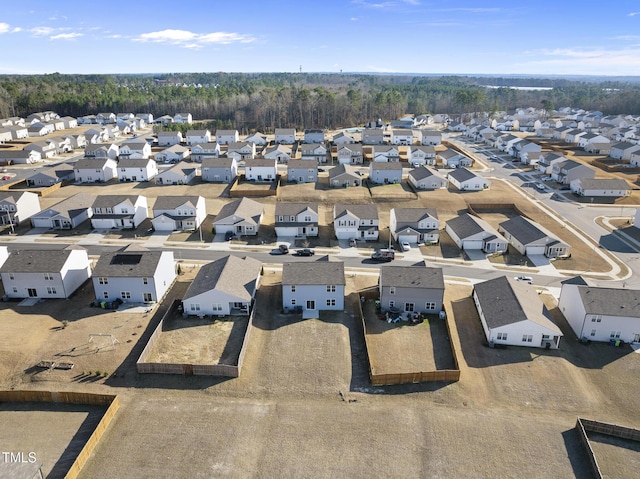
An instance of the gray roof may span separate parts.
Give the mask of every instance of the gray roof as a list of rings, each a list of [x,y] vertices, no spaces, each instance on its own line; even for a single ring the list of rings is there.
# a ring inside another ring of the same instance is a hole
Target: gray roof
[[[326,256],[314,261],[303,261],[283,264],[282,285],[345,285],[344,264],[342,261],[333,261]]]
[[[236,216],[244,220],[254,219],[252,220],[257,224],[264,210],[263,205],[255,201],[248,198],[243,198],[241,199],[235,200],[223,206],[216,218],[214,223],[231,216]]]
[[[525,321],[531,321],[552,331],[556,334],[562,336],[560,328],[553,323],[547,310],[534,287],[525,282],[521,282],[506,276],[502,276],[475,285],[474,289],[481,307],[488,327],[492,329]]]
[[[376,204],[336,204],[334,207],[334,219],[337,219],[343,216],[349,212],[356,216],[357,218],[361,219],[378,219],[378,212]]]
[[[75,170],[92,169],[90,170],[101,169],[105,166],[107,162],[115,162],[115,160],[108,158],[81,158],[73,164]]]
[[[437,212],[435,208],[393,208],[393,212],[399,227],[402,222],[402,224],[411,223],[416,223],[425,218],[431,217],[437,220],[438,216]]]
[[[210,131],[208,130],[188,130],[186,133],[187,136],[205,136],[208,132],[210,135]]]
[[[98,195],[92,205],[93,208],[99,208],[114,207],[126,201],[127,201],[133,206],[137,201],[140,195]]]
[[[635,148],[640,148],[640,146],[629,142],[620,142],[618,143],[612,144],[611,146],[612,150],[613,148],[617,149],[624,150]]]
[[[59,272],[67,261],[71,252],[71,248],[67,248],[62,250],[16,250],[11,253],[0,268],[0,272],[7,273],[45,273]],[[73,249],[79,249],[75,245]]]
[[[640,318],[640,290],[629,289],[582,286],[578,286],[578,291],[585,309],[586,314],[597,314],[611,316],[618,316]]]
[[[109,253],[103,253],[100,257],[93,270],[92,277],[153,277],[156,271],[162,255],[171,252],[156,251],[158,250],[150,251],[140,247],[136,248],[126,247],[117,251]]]
[[[420,266],[397,266],[385,265],[380,268],[380,285],[384,287],[389,286],[394,286],[397,288],[413,288],[440,289],[444,290],[444,285],[443,272],[441,268]]]
[[[148,159],[126,158],[121,158],[118,163],[118,168],[138,168],[136,167],[142,168],[148,165],[150,161],[154,161],[156,160]]]
[[[545,238],[549,238],[549,240],[557,239],[541,229],[541,226],[522,216],[517,216],[499,224],[499,227],[514,237],[524,246]]]
[[[318,203],[291,203],[277,202],[275,208],[275,216],[289,216],[296,215],[308,209],[310,209],[317,214],[318,212]]]
[[[411,149],[412,152],[418,151],[422,151],[426,154],[428,154],[432,155],[436,153],[435,147],[430,145],[420,145],[416,146],[412,146]]]
[[[401,162],[371,162],[371,167],[373,171],[378,170],[398,171],[402,171],[403,167]]]
[[[226,130],[220,129],[221,130],[216,130],[215,134],[216,136],[220,136],[221,135],[226,136],[230,135],[234,136],[239,132],[236,130],[229,130],[231,129]]]
[[[234,150],[238,150],[243,148],[247,146],[253,146],[254,144],[250,142],[243,141],[239,141],[237,142],[233,142],[229,143],[227,147],[229,153],[230,152]]]
[[[342,145],[338,148],[338,152],[339,151],[343,149],[346,149],[352,152],[352,154],[361,155],[363,154],[363,149],[362,145],[358,144],[344,144],[346,145]]]
[[[444,180],[444,178],[431,169],[422,166],[417,168],[416,168],[409,171],[408,175],[412,177],[418,181],[434,176],[440,179]]]
[[[457,156],[465,156],[463,155],[457,151],[451,149],[447,149],[437,153],[438,156],[445,159],[453,158]]]
[[[483,220],[468,213],[465,213],[448,221],[447,222],[447,226],[453,230],[459,238],[463,239],[485,231],[496,235],[497,237],[498,234],[488,223]]]
[[[592,179],[583,178],[579,179],[582,189],[596,189],[619,190],[632,190],[631,186],[628,184],[626,180],[620,178]]]
[[[29,193],[25,191],[0,191],[0,202],[5,202],[5,201],[9,203],[14,204],[26,193]]]
[[[57,213],[58,214],[72,218],[85,212],[89,208],[91,208],[97,196],[84,193],[78,193],[65,199],[42,211],[33,215],[33,218],[44,217],[50,217]]]
[[[469,170],[465,168],[459,168],[447,174],[449,177],[454,179],[461,183],[468,180],[473,179],[479,176]]]
[[[339,164],[329,170],[329,178],[332,179],[338,176],[345,174],[361,179],[359,175],[357,175],[355,167],[347,164]]]
[[[245,300],[250,302],[263,265],[260,261],[247,257],[242,258],[233,255],[229,255],[204,265],[199,270],[185,294],[184,300],[214,289]]]
[[[9,159],[14,158],[28,158],[30,155],[30,151],[26,150],[0,150],[0,158],[5,158]]]
[[[577,167],[583,166],[582,164],[573,160],[565,160],[563,161],[555,164],[554,166],[557,168],[566,170],[570,170]]]
[[[276,168],[276,158],[271,159],[263,158],[256,158],[254,159],[247,159],[245,162],[245,169],[252,167],[265,167]]]
[[[317,164],[316,160],[312,159],[308,160],[302,159],[292,159],[288,161],[287,170],[294,169],[317,169]]]
[[[296,134],[296,130],[292,128],[275,128],[275,135],[294,135]]]
[[[226,157],[205,157],[202,162],[202,168],[230,168],[236,160],[234,158]]]
[[[158,196],[154,204],[153,209],[156,210],[172,210],[182,206],[189,203],[195,208],[201,196]]]

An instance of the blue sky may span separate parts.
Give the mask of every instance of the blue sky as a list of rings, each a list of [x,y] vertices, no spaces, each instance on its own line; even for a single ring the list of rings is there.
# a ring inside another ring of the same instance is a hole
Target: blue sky
[[[21,73],[126,73],[227,71],[232,72],[294,72],[301,67],[304,72],[395,72],[474,74],[519,74],[640,75],[640,1],[585,2],[573,0],[504,1],[478,0],[428,0],[222,1],[171,0],[139,1],[108,0],[96,2],[15,0],[0,13],[0,74]]]

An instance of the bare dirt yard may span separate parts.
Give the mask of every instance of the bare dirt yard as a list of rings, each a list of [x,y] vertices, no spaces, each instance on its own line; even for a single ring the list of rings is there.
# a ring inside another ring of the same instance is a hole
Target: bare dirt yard
[[[640,442],[611,436],[590,431],[587,435],[592,449],[595,455],[604,478],[633,477],[640,468]]]

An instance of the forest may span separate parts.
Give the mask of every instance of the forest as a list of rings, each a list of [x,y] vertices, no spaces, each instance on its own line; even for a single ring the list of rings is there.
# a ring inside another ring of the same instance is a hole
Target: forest
[[[564,106],[600,111],[606,114],[623,114],[640,115],[640,82],[600,79],[593,81],[563,79],[443,76],[295,73],[186,73],[147,75],[66,75],[55,73],[44,75],[0,75],[0,117],[26,116],[33,112],[51,110],[63,116],[75,117],[102,112],[149,112],[157,116],[190,111],[194,119],[207,120],[207,124],[219,128],[236,128],[246,133],[257,130],[267,133],[278,127],[309,128],[335,128],[358,125],[377,118],[388,120],[397,118],[405,114],[447,113],[453,115],[505,111],[531,106],[550,110]],[[509,88],[513,86],[545,87],[549,90],[526,90]]]

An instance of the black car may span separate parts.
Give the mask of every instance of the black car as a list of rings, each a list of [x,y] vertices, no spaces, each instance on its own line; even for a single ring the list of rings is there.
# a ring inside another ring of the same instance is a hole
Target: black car
[[[278,246],[278,251],[279,249],[280,254],[287,254],[289,253],[289,249],[287,245],[282,244]]]
[[[313,249],[309,249],[305,248],[306,249],[301,249],[296,251],[296,255],[299,256],[313,256],[315,253]]]
[[[229,231],[225,233],[225,241],[229,241],[233,239],[234,237],[234,233],[231,231]]]

